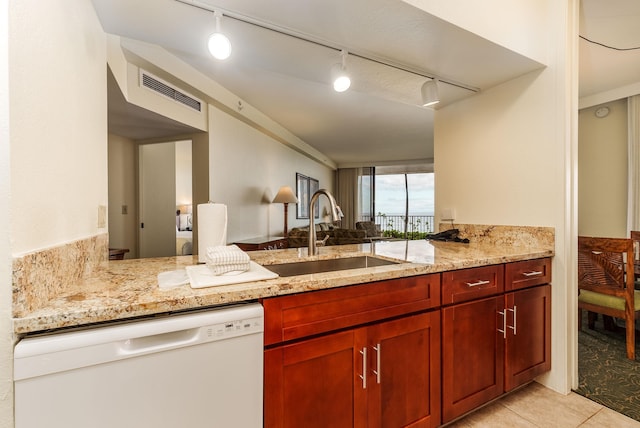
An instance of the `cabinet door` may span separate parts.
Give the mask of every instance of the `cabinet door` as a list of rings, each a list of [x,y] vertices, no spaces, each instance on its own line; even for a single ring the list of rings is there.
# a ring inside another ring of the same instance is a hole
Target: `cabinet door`
[[[505,391],[509,391],[533,379],[551,368],[550,343],[550,324],[551,318],[550,285],[545,285],[510,293],[505,296],[507,301],[507,319],[508,325],[507,332],[505,362]]]
[[[418,315],[406,317],[371,326],[368,332],[368,359],[369,427],[435,427],[440,425],[440,311],[435,311]]]
[[[489,298],[456,305],[442,309],[442,378],[443,424],[503,394],[504,361],[504,343],[503,334],[498,332],[503,326],[504,295]]]
[[[264,427],[320,427],[361,427],[366,425],[366,392],[359,377],[365,364],[361,351],[366,344],[366,330],[356,329],[271,349],[265,350]]]

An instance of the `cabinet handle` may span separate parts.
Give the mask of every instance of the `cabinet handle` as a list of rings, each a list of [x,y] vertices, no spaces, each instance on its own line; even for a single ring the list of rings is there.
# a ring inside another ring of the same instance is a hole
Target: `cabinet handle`
[[[526,277],[538,276],[543,274],[543,272],[539,271],[533,271],[529,272],[523,272],[522,275]]]
[[[367,388],[366,370],[367,362],[367,348],[363,347],[360,353],[362,356],[362,373],[360,377],[362,381],[362,388],[365,389]]]
[[[506,331],[507,327],[506,318],[506,311],[498,311],[497,313],[502,316],[503,323],[502,330],[500,329],[497,330],[498,332],[503,333],[503,338],[506,339]]]
[[[480,286],[481,285],[485,285],[491,283],[491,281],[485,280],[480,280],[474,283],[466,282],[466,285],[470,287]]]
[[[512,326],[507,327],[513,330],[514,337],[516,334],[517,336],[517,307],[518,306],[514,305],[513,309],[506,309],[509,311],[513,312],[513,326]],[[505,318],[506,320],[506,315]]]
[[[377,345],[372,348],[376,351],[376,370],[373,370],[373,372],[376,376],[376,380],[379,385],[381,382],[381,345],[379,342]]]

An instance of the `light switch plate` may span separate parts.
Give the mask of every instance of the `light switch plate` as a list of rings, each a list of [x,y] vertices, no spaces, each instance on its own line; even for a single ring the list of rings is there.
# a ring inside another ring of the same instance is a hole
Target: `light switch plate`
[[[106,228],[106,214],[107,210],[105,205],[100,205],[98,206],[98,210],[97,227],[100,228]]]

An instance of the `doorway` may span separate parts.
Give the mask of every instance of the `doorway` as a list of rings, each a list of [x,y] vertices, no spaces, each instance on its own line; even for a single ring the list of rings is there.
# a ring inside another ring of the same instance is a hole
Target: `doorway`
[[[191,219],[192,193],[192,141],[182,141],[147,144],[140,144],[138,150],[138,184],[139,228],[138,233],[140,258],[186,255],[191,253],[193,232]]]

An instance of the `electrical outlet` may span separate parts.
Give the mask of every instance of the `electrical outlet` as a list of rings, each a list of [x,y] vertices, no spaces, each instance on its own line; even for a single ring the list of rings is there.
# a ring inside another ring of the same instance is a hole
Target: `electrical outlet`
[[[121,214],[126,215],[128,214],[128,206],[126,205],[122,205],[121,210]]]
[[[106,226],[107,210],[105,205],[100,205],[98,206],[98,210],[97,227],[100,228],[106,228]]]
[[[455,208],[446,208],[441,210],[441,221],[451,221],[455,220],[456,216],[456,213]]]

